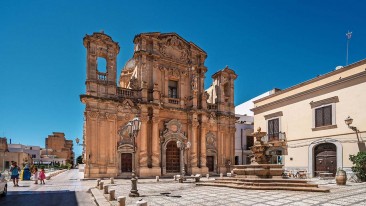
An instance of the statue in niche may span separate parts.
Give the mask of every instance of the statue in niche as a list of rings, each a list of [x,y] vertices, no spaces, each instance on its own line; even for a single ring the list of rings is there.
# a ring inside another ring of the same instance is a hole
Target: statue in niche
[[[193,74],[192,77],[192,83],[191,81],[192,90],[197,90],[198,89],[197,76],[198,75]]]
[[[139,89],[138,86],[138,81],[136,77],[135,76],[132,76],[131,80],[130,78],[130,88],[132,89],[136,89],[134,90]]]

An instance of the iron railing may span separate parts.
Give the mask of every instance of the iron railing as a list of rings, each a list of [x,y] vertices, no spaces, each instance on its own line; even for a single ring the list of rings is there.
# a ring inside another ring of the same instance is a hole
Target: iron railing
[[[268,134],[262,138],[262,141],[265,142],[282,141],[286,141],[286,136],[285,132],[281,132],[273,134]]]

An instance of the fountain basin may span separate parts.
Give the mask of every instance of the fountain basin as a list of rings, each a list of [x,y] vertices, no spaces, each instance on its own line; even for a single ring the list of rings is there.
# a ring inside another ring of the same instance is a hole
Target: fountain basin
[[[246,176],[248,177],[267,178],[271,178],[278,177],[278,178],[282,177],[283,171],[284,173],[283,165],[277,164],[254,164],[252,165],[233,165],[234,169],[233,168],[233,173],[236,175]]]

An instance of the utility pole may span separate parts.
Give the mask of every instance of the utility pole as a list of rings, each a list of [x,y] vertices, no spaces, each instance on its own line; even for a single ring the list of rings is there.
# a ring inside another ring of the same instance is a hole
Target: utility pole
[[[349,43],[352,36],[352,32],[348,31],[346,34],[347,38],[347,44],[346,59],[346,67],[348,65],[348,61],[349,51]]]

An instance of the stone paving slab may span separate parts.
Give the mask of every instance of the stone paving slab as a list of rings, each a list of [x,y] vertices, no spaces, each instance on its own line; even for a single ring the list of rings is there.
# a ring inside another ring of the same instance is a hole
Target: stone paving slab
[[[109,184],[109,180],[102,180],[105,185],[109,185],[109,189],[115,189],[116,197],[121,196],[126,196],[126,206],[135,206],[137,201],[141,199],[147,201],[149,206],[155,205],[160,206],[164,205],[179,206],[188,205],[193,206],[231,205],[229,206],[240,205],[287,205],[320,205],[324,206],[341,205],[366,205],[366,183],[349,183],[345,186],[337,186],[333,180],[312,180],[312,183],[323,185],[330,188],[330,193],[319,193],[313,192],[291,191],[263,190],[242,190],[230,188],[214,187],[207,186],[205,187],[196,186],[195,182],[184,183],[180,183],[170,180],[161,179],[159,183],[152,179],[140,179],[138,182],[138,189],[141,197],[132,198],[128,196],[131,186],[131,181],[127,179],[115,179],[115,184],[111,185]],[[107,199],[108,195],[103,194],[103,190],[95,190]],[[110,201],[110,205],[118,205],[117,201]],[[95,183],[96,186],[96,181],[88,180]],[[164,195],[161,193],[170,193]]]

